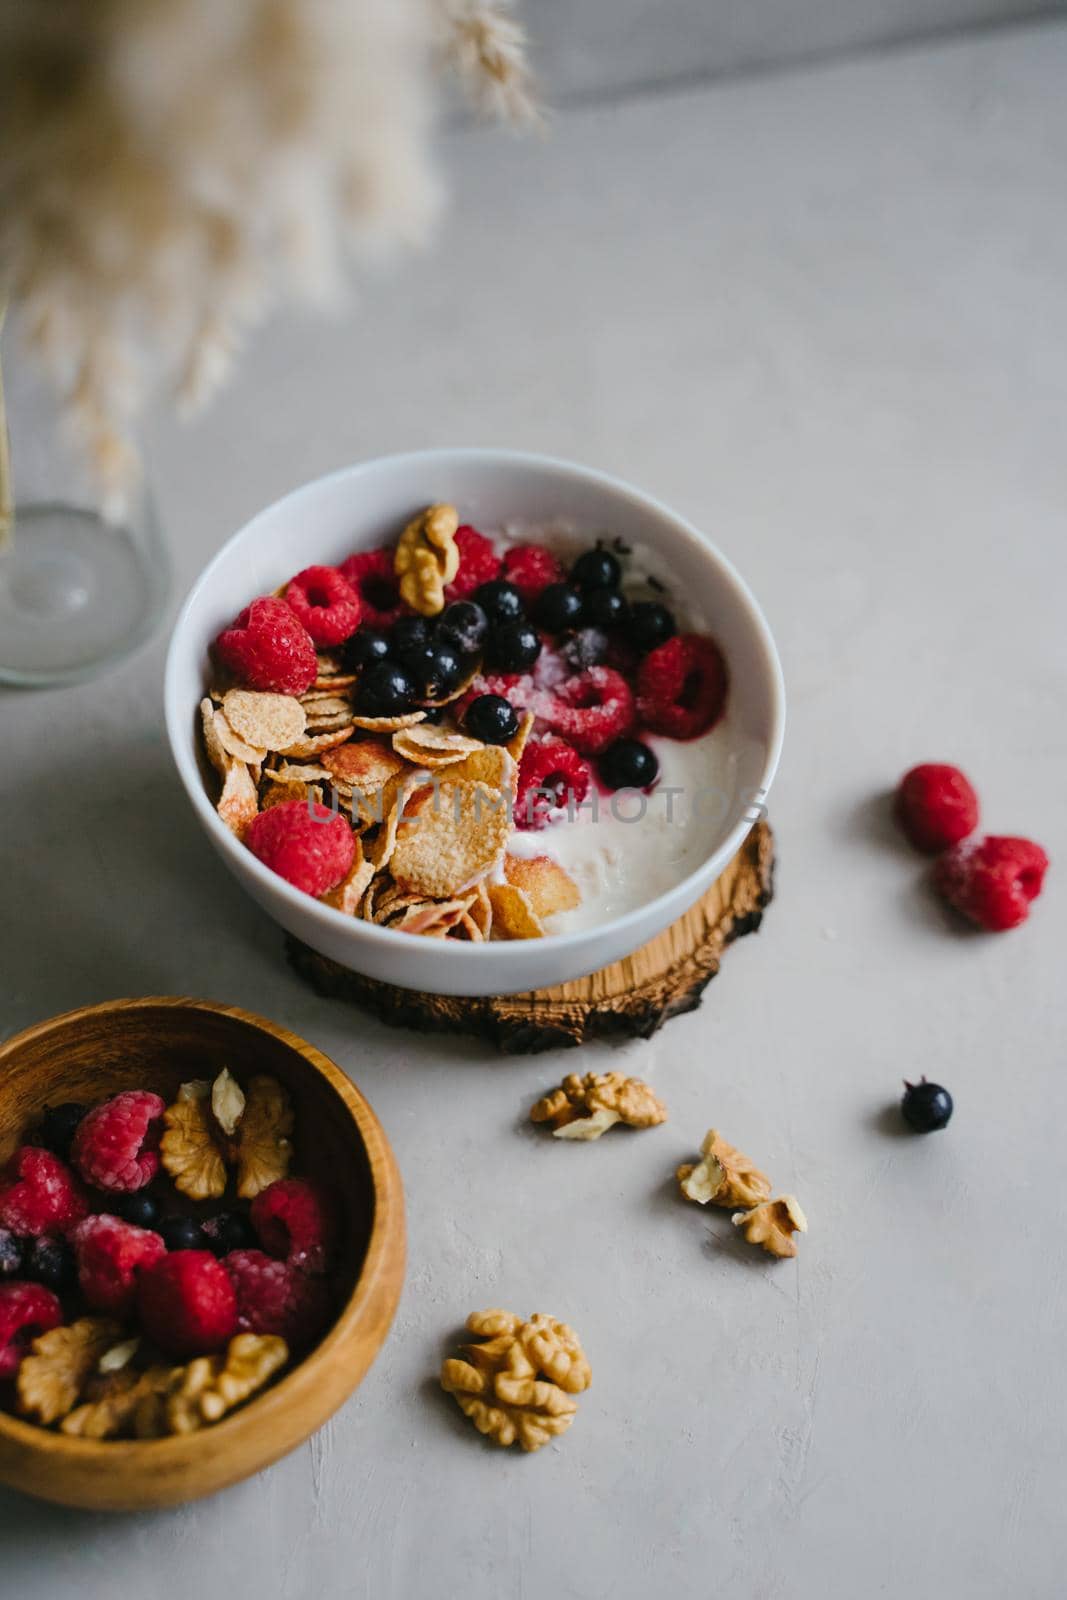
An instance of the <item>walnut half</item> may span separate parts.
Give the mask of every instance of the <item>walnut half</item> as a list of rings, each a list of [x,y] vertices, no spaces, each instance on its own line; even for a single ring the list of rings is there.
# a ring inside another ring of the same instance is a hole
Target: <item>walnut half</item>
[[[585,1390],[591,1381],[591,1371],[576,1333],[567,1325],[541,1313],[524,1322],[513,1314],[498,1309],[470,1315],[466,1327],[484,1342],[465,1347],[469,1359],[445,1359],[439,1381],[480,1431],[505,1448],[517,1441],[525,1451],[534,1451],[569,1428],[578,1410],[573,1396]]]
[[[709,1203],[728,1208],[751,1208],[770,1198],[772,1187],[770,1179],[739,1151],[724,1140],[715,1129],[710,1129],[701,1145],[701,1159],[698,1163],[679,1166],[676,1175],[683,1194],[701,1205]]]
[[[783,1195],[773,1200],[769,1200],[748,1211],[737,1212],[732,1219],[734,1225],[740,1228],[748,1242],[758,1245],[778,1258],[789,1258],[797,1256],[797,1246],[792,1234],[807,1231],[807,1220],[795,1196]]]
[[[86,1317],[46,1332],[34,1340],[29,1354],[24,1357],[19,1366],[16,1385],[18,1409],[24,1414],[33,1416],[43,1424],[50,1424],[66,1416],[76,1404],[88,1379],[105,1353],[122,1335],[120,1324],[105,1319]]]
[[[648,1084],[639,1079],[613,1072],[604,1074],[568,1075],[559,1087],[534,1104],[530,1112],[531,1121],[551,1124],[554,1137],[586,1141],[597,1139],[617,1121],[639,1129],[654,1126],[666,1121],[667,1110]]]

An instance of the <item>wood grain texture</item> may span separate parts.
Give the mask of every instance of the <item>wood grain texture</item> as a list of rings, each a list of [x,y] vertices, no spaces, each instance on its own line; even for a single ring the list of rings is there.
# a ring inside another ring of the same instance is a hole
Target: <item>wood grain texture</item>
[[[494,1043],[503,1053],[530,1053],[612,1037],[648,1037],[670,1018],[696,1008],[709,981],[718,971],[724,949],[735,939],[758,928],[773,891],[774,841],[768,823],[757,822],[737,855],[705,895],[667,930],[626,958],[581,979],[549,989],[508,996],[481,998],[438,996],[392,986],[349,971],[289,937],[286,950],[293,966],[320,994],[355,1002],[389,1024],[426,1031],[476,1034]]]
[[[363,1096],[334,1063],[293,1034],[240,1009],[181,999],[122,1000],[79,1010],[37,1025],[9,1040],[0,1050],[0,1160],[11,1155],[28,1121],[51,1102],[95,1100],[129,1087],[151,1088],[171,1098],[184,1078],[212,1076],[227,1064],[240,1080],[258,1071],[276,1076],[290,1090],[296,1109],[296,1171],[312,1171],[336,1189],[342,1212],[343,1257],[338,1271],[345,1302],[324,1341],[265,1394],[203,1434],[159,1440],[95,1442],[69,1438],[0,1412],[0,1483],[67,1505],[104,1509],[137,1509],[171,1505],[201,1497],[255,1473],[295,1447],[321,1426],[357,1387],[385,1338],[400,1294],[404,1271],[405,1235],[401,1179],[384,1132]]]

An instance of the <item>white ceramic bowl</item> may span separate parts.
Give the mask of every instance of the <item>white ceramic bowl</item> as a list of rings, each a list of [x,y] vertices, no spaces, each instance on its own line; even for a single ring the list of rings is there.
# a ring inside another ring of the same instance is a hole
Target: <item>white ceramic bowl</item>
[[[189,593],[174,629],[166,665],[165,710],[168,735],[182,784],[212,845],[254,900],[287,931],[327,957],[370,977],[417,990],[472,996],[514,993],[572,980],[632,952],[675,920],[706,890],[741,845],[770,786],[779,758],[784,726],[784,688],[779,660],[766,622],[753,596],[732,566],[698,530],[655,500],[612,477],[562,461],[509,451],[451,449],[398,455],[355,465],[299,488],[257,515],[220,550]],[[567,518],[592,535],[607,532],[662,553],[662,568],[720,643],[728,663],[731,683],[727,715],[714,737],[727,739],[735,777],[722,820],[714,825],[703,864],[665,894],[598,927],[536,940],[474,944],[398,933],[343,915],[303,894],[258,862],[217,817],[207,789],[198,748],[199,707],[209,676],[209,646],[216,635],[253,597],[273,590],[306,564],[339,562],[355,550],[391,543],[415,510],[436,500],[456,503],[464,521],[487,527]]]

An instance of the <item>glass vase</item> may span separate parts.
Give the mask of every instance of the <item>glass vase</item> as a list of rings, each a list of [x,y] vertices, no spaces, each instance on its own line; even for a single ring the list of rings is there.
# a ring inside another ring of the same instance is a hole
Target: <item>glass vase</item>
[[[133,493],[124,517],[114,523],[103,516],[86,465],[67,438],[55,396],[24,364],[9,360],[0,371],[0,683],[28,688],[90,679],[135,650],[150,637],[160,619],[168,590],[168,563],[151,495],[144,483]]]

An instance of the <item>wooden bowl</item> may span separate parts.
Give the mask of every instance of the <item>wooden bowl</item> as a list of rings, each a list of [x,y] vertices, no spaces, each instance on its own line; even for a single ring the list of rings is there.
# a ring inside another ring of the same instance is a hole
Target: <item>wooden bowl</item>
[[[90,1441],[74,1439],[0,1412],[0,1483],[72,1507],[108,1509],[157,1508],[200,1498],[252,1475],[290,1451],[322,1425],[357,1387],[386,1337],[400,1294],[404,1271],[405,1237],[401,1179],[384,1133],[368,1103],[339,1068],[300,1038],[255,1015],[234,1008],[173,997],[118,1001],[78,1010],[31,1027],[0,1047],[0,1161],[8,1160],[29,1120],[49,1103],[98,1100],[126,1088],[152,1088],[169,1100],[184,1079],[214,1076],[225,1064],[240,1078],[254,1071],[275,1075],[292,1094],[296,1113],[296,1171],[320,1174],[340,1195],[344,1249],[340,1270],[344,1299],[336,1321],[316,1348],[263,1395],[203,1433],[148,1441]]]

